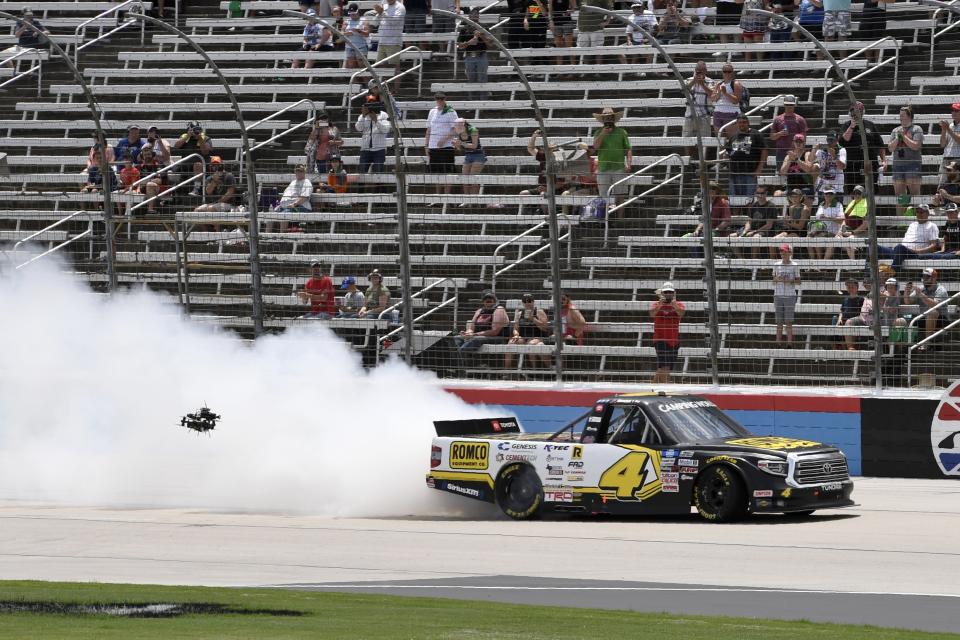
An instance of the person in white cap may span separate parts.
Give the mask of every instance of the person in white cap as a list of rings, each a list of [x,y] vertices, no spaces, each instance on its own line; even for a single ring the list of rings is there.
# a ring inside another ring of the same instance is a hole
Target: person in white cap
[[[653,58],[651,49],[642,30],[652,34],[657,29],[657,19],[654,13],[644,2],[634,1],[631,6],[632,15],[628,16],[629,22],[625,30],[627,37],[624,43],[626,47],[637,47],[630,52],[650,54],[643,57],[639,56],[635,62],[642,63],[651,63]],[[619,56],[621,64],[627,64],[627,58],[625,54]],[[644,78],[646,74],[642,73],[638,76]]]
[[[800,134],[806,138],[809,129],[805,119],[796,112],[797,98],[793,95],[784,95],[783,104],[784,111],[774,119],[771,128],[770,140],[774,143],[778,165],[782,164],[785,157],[792,148],[795,135]]]
[[[656,292],[658,300],[653,303],[649,312],[654,324],[653,337],[653,345],[656,351],[657,369],[651,381],[655,383],[669,383],[671,379],[671,373],[677,359],[680,341],[680,323],[685,313],[685,305],[676,299],[676,292],[672,282],[665,282]]]
[[[792,247],[785,243],[780,245],[781,260],[773,264],[774,301],[776,325],[776,341],[778,345],[783,341],[785,326],[786,330],[786,346],[792,346],[794,337],[793,330],[793,325],[799,285],[801,284],[800,270],[798,265],[792,261]]]
[[[916,285],[908,283],[904,291],[903,305],[919,305],[922,312],[926,311],[948,298],[948,293],[945,287],[937,282],[938,274],[936,269],[928,267],[924,269],[921,276],[922,284]],[[946,325],[946,309],[942,307],[928,313],[925,317],[925,330],[927,337]],[[925,350],[927,345],[922,345],[918,350]]]
[[[891,267],[898,273],[904,261],[921,255],[936,253],[940,249],[939,230],[934,222],[929,220],[929,208],[925,205],[918,205],[915,210],[916,220],[910,223],[900,243],[892,248],[881,246],[877,247],[879,258],[892,258]]]

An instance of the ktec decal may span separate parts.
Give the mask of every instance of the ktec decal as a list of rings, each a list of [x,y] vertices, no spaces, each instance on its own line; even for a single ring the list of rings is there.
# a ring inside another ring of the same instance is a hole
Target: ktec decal
[[[570,449],[570,445],[558,445],[548,444],[544,446],[544,450],[549,451],[557,452],[566,451]]]
[[[450,447],[450,467],[456,469],[487,469],[488,465],[489,451],[489,444],[485,442],[464,442],[453,442]]]
[[[931,427],[931,443],[934,456],[938,465],[943,473],[948,476],[960,476],[960,379],[945,391],[935,412]]]

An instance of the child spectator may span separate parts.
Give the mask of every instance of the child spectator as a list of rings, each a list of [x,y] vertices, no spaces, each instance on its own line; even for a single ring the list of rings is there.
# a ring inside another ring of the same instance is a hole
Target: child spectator
[[[859,316],[864,300],[859,291],[859,282],[855,279],[850,279],[845,282],[846,291],[846,295],[841,302],[840,311],[835,323],[838,326],[844,326],[847,320]]]
[[[792,261],[792,248],[787,244],[783,244],[779,247],[782,260],[773,265],[774,300],[776,323],[776,341],[779,345],[783,340],[783,329],[786,328],[786,346],[791,347],[793,343],[793,324],[798,292],[798,287],[801,283],[799,266]]]
[[[86,172],[87,176],[86,182],[81,188],[81,192],[99,192],[102,188],[102,179],[100,171],[102,165],[106,165],[110,173],[110,191],[116,190],[117,181],[116,174],[113,169],[114,153],[113,149],[108,147],[105,153],[103,148],[99,143],[95,143],[89,152]]]
[[[302,52],[314,52],[323,50],[325,44],[328,50],[332,50],[332,34],[329,30],[322,28],[315,18],[316,14],[314,9],[309,9],[305,12],[311,17],[305,23],[302,35],[303,41],[300,48]],[[304,63],[304,68],[309,69],[313,68],[316,62],[314,59],[307,59]],[[291,68],[296,69],[300,67],[301,60],[295,57],[292,61]]]
[[[127,193],[131,192],[133,183],[140,179],[140,171],[134,163],[134,160],[128,152],[123,161],[123,167],[120,172],[120,177],[121,193]],[[136,188],[132,191],[138,191]]]
[[[148,214],[155,214],[157,201],[152,199],[169,186],[169,173],[165,171],[142,183],[143,191],[147,197],[147,206]],[[142,178],[146,178],[162,169],[165,165],[155,153],[153,144],[149,143],[141,148],[139,167]]]
[[[348,188],[348,175],[342,163],[341,157],[338,155],[331,155],[328,159],[327,184],[325,191],[340,194],[346,193]]]
[[[852,199],[844,208],[844,222],[836,237],[841,238],[865,236],[868,230],[868,225],[866,221],[868,210],[864,186],[856,185],[852,191]],[[856,256],[857,246],[851,245],[846,247],[846,251],[850,260],[854,260]]]
[[[365,303],[365,297],[356,285],[356,279],[352,276],[348,276],[342,280],[342,289],[346,290],[341,302],[338,306],[337,318],[358,318],[359,314]]]
[[[323,273],[321,263],[315,262],[311,264],[312,276],[304,285],[304,289],[297,294],[302,301],[307,302],[311,305],[310,312],[301,317],[308,319],[330,319],[336,312],[334,289],[332,281],[329,276]]]
[[[784,211],[783,218],[779,221],[776,228],[779,232],[774,238],[799,237],[805,237],[808,223],[811,214],[811,210],[804,200],[804,195],[800,189],[792,189],[788,195],[788,201]]]
[[[658,298],[652,305],[649,312],[650,316],[653,320],[653,345],[656,353],[657,369],[651,381],[655,383],[670,383],[672,370],[676,363],[680,342],[680,323],[685,313],[685,305],[676,298],[676,292],[672,283],[666,282],[655,292]]]
[[[826,145],[816,145],[814,154],[815,164],[815,173],[817,177],[815,191],[819,193],[830,187],[834,189],[837,194],[842,194],[845,180],[845,170],[847,159],[847,153],[845,148],[839,146],[838,134],[834,131],[829,131],[826,136]]]
[[[823,200],[816,214],[816,219],[809,223],[807,236],[812,238],[821,237],[832,239],[839,233],[841,225],[844,220],[843,206],[837,197],[837,191],[831,186],[827,186],[823,192]],[[809,250],[813,259],[831,259],[833,252],[833,246],[810,246]]]

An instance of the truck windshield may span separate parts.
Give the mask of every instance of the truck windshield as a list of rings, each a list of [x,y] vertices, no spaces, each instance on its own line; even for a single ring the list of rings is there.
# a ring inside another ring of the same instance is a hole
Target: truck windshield
[[[675,403],[671,405],[666,404],[652,407],[664,429],[676,443],[693,443],[732,437],[752,435],[748,430],[714,406],[682,406],[689,403]]]

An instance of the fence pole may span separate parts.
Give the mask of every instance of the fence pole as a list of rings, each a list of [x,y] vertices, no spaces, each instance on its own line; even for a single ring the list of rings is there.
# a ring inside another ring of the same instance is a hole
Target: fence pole
[[[563,321],[561,315],[561,285],[559,228],[556,205],[556,164],[550,145],[547,126],[535,94],[520,65],[498,38],[480,24],[460,14],[445,10],[433,9],[431,14],[450,17],[465,24],[484,35],[500,52],[516,72],[530,98],[534,116],[540,129],[545,160],[547,206],[548,210],[547,220],[549,229],[552,291],[554,314],[553,323],[554,337],[554,370],[557,383],[562,382],[563,366]]]
[[[79,70],[60,45],[31,23],[22,23],[29,26],[42,41],[46,41],[68,67],[81,88],[88,105],[93,121],[97,143],[101,146],[101,153],[98,159],[101,177],[101,186],[103,201],[103,216],[105,228],[107,263],[108,291],[113,292],[116,288],[117,283],[115,267],[114,236],[112,213],[112,189],[111,174],[112,168],[107,160],[106,150],[107,146],[106,137],[101,126],[100,113],[95,99],[88,85]],[[0,11],[0,16],[17,22],[21,19],[5,11]]]
[[[394,98],[387,85],[383,83],[378,72],[366,57],[366,53],[358,51],[360,60],[380,91],[380,95],[386,98],[384,105],[393,127],[394,135],[395,171],[397,189],[398,228],[401,289],[403,340],[403,357],[406,363],[412,364],[413,319],[412,296],[411,287],[412,273],[409,248],[409,226],[407,206],[407,188],[401,127],[397,116]],[[306,20],[314,20],[323,25],[349,46],[356,48],[336,26],[322,18],[291,10],[284,10],[282,14]]]
[[[255,337],[263,334],[263,314],[261,272],[259,249],[259,239],[258,202],[256,173],[246,127],[240,106],[227,81],[214,61],[192,38],[179,29],[159,19],[134,12],[128,12],[126,16],[139,20],[148,22],[181,38],[202,57],[214,73],[222,86],[232,106],[240,132],[242,149],[246,161],[245,172],[248,195],[247,199],[249,220],[249,249],[251,268],[252,313]]]
[[[718,354],[719,344],[719,328],[714,251],[710,210],[710,197],[706,155],[699,127],[695,127],[696,143],[699,167],[698,176],[700,185],[702,222],[704,245],[705,278],[710,342],[711,381],[714,386],[719,384]],[[625,17],[613,11],[599,7],[587,5],[580,7],[582,11],[601,13],[618,20],[640,31],[644,36],[657,50],[664,59],[681,88],[692,116],[696,117],[697,113],[695,101],[686,81],[673,60],[656,38],[642,26],[636,25]]]
[[[867,217],[868,231],[868,260],[872,283],[871,296],[874,311],[877,315],[873,324],[875,387],[879,392],[883,388],[882,373],[882,329],[879,322],[880,292],[882,285],[879,280],[877,241],[877,217],[872,163],[863,121],[863,113],[856,109],[852,109],[852,117],[858,126],[863,157],[864,183],[866,194],[868,213]],[[845,75],[836,60],[825,46],[799,23],[780,14],[753,8],[745,8],[745,12],[752,13],[787,22],[818,49],[829,62],[834,72],[845,88],[851,106],[855,105],[858,101],[854,92]]]

